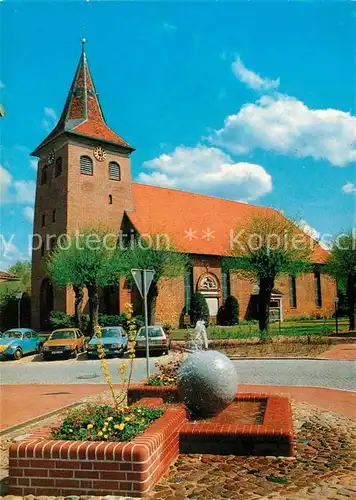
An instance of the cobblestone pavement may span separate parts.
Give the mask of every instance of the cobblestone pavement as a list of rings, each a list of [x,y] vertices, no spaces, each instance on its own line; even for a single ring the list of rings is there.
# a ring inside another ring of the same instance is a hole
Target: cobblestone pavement
[[[171,469],[168,477],[163,478],[155,490],[155,499],[223,500],[228,498],[245,500],[266,498],[311,499],[356,499],[356,421],[348,419],[341,415],[330,412],[326,412],[302,403],[293,403],[294,424],[296,433],[296,458],[215,456],[209,455],[181,455]]]
[[[209,455],[180,455],[175,464],[171,467],[168,475],[155,487],[154,500],[215,500],[234,499],[238,500],[267,499],[278,499],[301,500],[305,499],[332,500],[345,500],[356,499],[356,421],[335,413],[324,411],[303,403],[293,403],[293,413],[296,436],[296,458],[215,456]],[[109,500],[124,500],[128,497],[80,497],[70,496],[66,500],[98,500],[102,498]],[[22,497],[6,496],[6,500],[18,500]],[[25,500],[35,500],[35,496],[26,496]],[[64,499],[57,496],[57,500]]]

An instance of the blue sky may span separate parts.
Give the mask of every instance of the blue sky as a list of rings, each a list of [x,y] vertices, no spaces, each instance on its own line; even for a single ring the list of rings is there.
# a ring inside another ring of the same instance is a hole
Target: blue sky
[[[36,166],[29,154],[44,138],[60,114],[80,55],[82,36],[87,38],[86,50],[91,70],[108,125],[138,149],[132,156],[133,177],[142,181],[279,208],[289,215],[302,219],[318,233],[335,233],[355,226],[356,198],[356,68],[355,64],[356,26],[356,2],[191,2],[125,3],[110,1],[15,2],[4,0],[0,3],[1,15],[1,101],[8,114],[0,120],[2,181],[1,192],[1,244],[7,251],[0,261],[0,267],[5,268],[19,258],[26,258],[28,236],[31,232]]]

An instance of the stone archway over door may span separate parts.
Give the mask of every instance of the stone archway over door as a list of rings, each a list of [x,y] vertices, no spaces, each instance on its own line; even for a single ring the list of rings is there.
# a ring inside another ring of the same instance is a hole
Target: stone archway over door
[[[53,302],[54,304],[53,295],[53,290],[52,283],[47,279],[43,279],[40,290],[40,326],[41,330],[48,330],[51,328],[50,319],[50,314],[53,309]]]
[[[198,284],[198,291],[204,295],[208,305],[210,317],[216,317],[218,312],[219,306],[219,299],[221,294],[219,281],[215,274],[209,272],[205,272],[199,279]]]

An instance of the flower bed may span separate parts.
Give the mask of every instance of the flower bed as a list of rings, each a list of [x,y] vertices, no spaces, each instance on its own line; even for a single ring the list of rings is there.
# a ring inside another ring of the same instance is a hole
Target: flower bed
[[[129,442],[107,441],[99,441],[57,440],[51,439],[51,429],[45,429],[20,442],[11,444],[9,454],[9,494],[22,496],[32,494],[37,496],[100,495],[121,495],[141,497],[146,496],[179,454],[179,430],[186,420],[186,410],[182,407],[173,407],[165,410],[163,415],[156,420],[142,433]]]
[[[71,411],[60,426],[52,432],[52,438],[57,439],[95,441],[130,441],[145,430],[152,422],[163,414],[163,410],[154,408],[149,408],[144,406],[126,407],[115,410],[112,406],[106,405],[89,405],[83,410],[82,408]]]

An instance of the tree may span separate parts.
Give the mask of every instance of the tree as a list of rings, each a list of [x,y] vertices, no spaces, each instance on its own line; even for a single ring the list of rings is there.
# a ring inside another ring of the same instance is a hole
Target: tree
[[[22,292],[29,294],[31,293],[31,265],[30,261],[19,261],[9,267],[8,270],[9,273],[17,275],[20,279],[20,288]]]
[[[158,235],[154,235],[146,239],[140,238],[125,249],[125,253],[126,277],[131,284],[132,282],[131,269],[148,269],[156,271],[147,297],[149,318],[149,321],[152,325],[155,321],[156,302],[159,291],[159,282],[164,278],[175,278],[182,277],[186,274],[189,263],[188,255],[177,251],[173,246]]]
[[[349,321],[349,330],[356,330],[356,235],[355,230],[340,234],[335,240],[330,252],[326,267],[326,271],[339,282],[340,287],[346,291],[347,299],[347,305]]]
[[[230,256],[223,258],[222,266],[224,270],[235,272],[244,278],[259,282],[258,308],[259,324],[259,330],[269,332],[269,311],[271,296],[276,280],[280,275],[286,273],[294,275],[310,270],[309,258],[316,243],[297,226],[276,211],[270,211],[269,215],[264,215],[252,218],[246,229],[238,232],[234,239]]]
[[[209,324],[209,317],[210,317],[208,305],[205,297],[201,292],[196,292],[192,294],[191,300],[190,319],[192,324],[195,324],[199,320],[204,320],[207,325]]]
[[[88,292],[89,304],[90,328],[92,334],[98,324],[99,304],[99,288],[116,283],[124,275],[125,263],[123,259],[123,253],[117,250],[115,236],[105,229],[101,228],[88,229],[69,235],[65,244],[57,246],[49,258],[47,265],[48,273],[51,279],[62,287],[72,286],[76,292],[75,305],[77,317],[75,322],[79,322],[79,308],[82,298],[83,289],[85,286]]]

